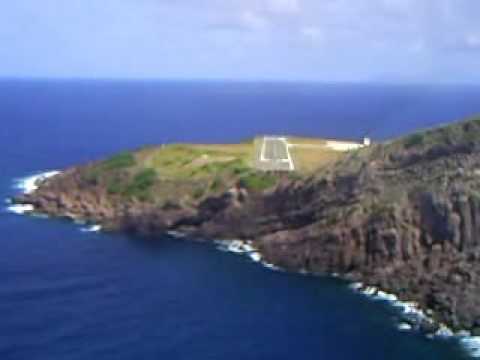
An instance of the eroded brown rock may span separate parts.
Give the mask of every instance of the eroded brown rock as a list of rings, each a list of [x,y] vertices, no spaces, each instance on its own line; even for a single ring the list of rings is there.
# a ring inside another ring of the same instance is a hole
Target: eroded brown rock
[[[110,195],[101,183],[85,180],[81,168],[73,168],[46,182],[34,193],[17,198],[16,202],[33,204],[38,211],[55,216],[69,216],[101,223],[112,229],[152,235],[172,230],[179,231],[201,238],[242,238],[254,241],[268,262],[294,271],[305,270],[320,274],[338,273],[345,278],[377,286],[399,295],[402,299],[418,301],[421,305],[434,311],[437,319],[459,328],[480,330],[480,212],[480,175],[476,172],[480,167],[479,146],[470,142],[463,144],[453,142],[433,146],[425,150],[412,149],[390,154],[383,145],[373,149],[369,157],[358,160],[360,166],[344,165],[306,180],[282,181],[275,191],[262,194],[249,194],[244,188],[235,188],[222,195],[208,197],[196,206],[188,207],[180,202],[157,205]]]

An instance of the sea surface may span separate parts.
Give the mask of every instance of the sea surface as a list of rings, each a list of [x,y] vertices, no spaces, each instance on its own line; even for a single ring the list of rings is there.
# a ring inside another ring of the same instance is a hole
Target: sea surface
[[[345,283],[335,279],[319,278],[269,270],[245,257],[220,251],[215,246],[168,238],[158,241],[87,231],[83,226],[64,221],[21,216],[8,211],[5,203],[0,212],[0,360],[108,359],[223,360],[313,359],[424,360],[468,359],[472,354],[455,339],[429,339],[417,333],[399,330],[399,310],[386,302],[372,300],[351,290]],[[286,134],[359,139],[367,135],[379,140],[480,113],[480,88],[455,86],[415,86],[322,84],[202,82],[50,81],[0,80],[0,199],[20,192],[23,177],[104,157],[117,151],[153,144],[179,142],[236,142],[261,134]]]

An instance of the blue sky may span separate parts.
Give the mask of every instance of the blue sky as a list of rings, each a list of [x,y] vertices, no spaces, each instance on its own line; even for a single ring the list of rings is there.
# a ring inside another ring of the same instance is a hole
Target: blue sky
[[[480,83],[480,1],[476,0],[15,0],[2,2],[0,6],[0,77],[152,78],[330,81],[391,82],[459,82]]]

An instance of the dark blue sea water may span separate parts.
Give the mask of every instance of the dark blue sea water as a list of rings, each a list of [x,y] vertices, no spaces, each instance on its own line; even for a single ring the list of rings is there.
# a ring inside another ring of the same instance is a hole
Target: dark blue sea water
[[[398,311],[387,304],[372,301],[354,293],[340,281],[271,271],[243,257],[219,251],[213,246],[169,239],[157,242],[123,236],[81,232],[81,227],[67,222],[19,216],[2,210],[0,214],[0,360],[35,359],[239,359],[323,359],[327,360],[348,359],[468,359],[468,353],[454,340],[430,340],[417,334],[397,330]],[[399,135],[416,129],[480,113],[480,88],[470,87],[390,86],[289,84],[50,81],[0,81],[0,199],[15,193],[14,180],[39,171],[55,169],[105,156],[115,151],[163,142],[234,142],[262,133],[358,138],[368,134],[377,139]]]

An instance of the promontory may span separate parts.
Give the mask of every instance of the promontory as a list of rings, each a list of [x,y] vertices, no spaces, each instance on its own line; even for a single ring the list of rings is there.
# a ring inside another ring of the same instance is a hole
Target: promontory
[[[431,310],[435,319],[455,329],[467,329],[480,334],[480,119],[472,119],[437,128],[421,131],[405,137],[367,146],[344,145],[346,151],[338,151],[334,143],[324,140],[293,138],[262,138],[231,145],[198,145],[180,144],[146,148],[116,155],[108,159],[67,169],[60,174],[41,183],[36,191],[14,198],[17,203],[32,204],[37,212],[57,217],[68,217],[100,224],[107,230],[137,233],[154,239],[167,232],[175,231],[197,239],[243,239],[251,241],[268,262],[291,271],[306,271],[317,274],[337,274],[342,278],[374,286],[396,294],[402,300],[418,302],[422,308]]]

